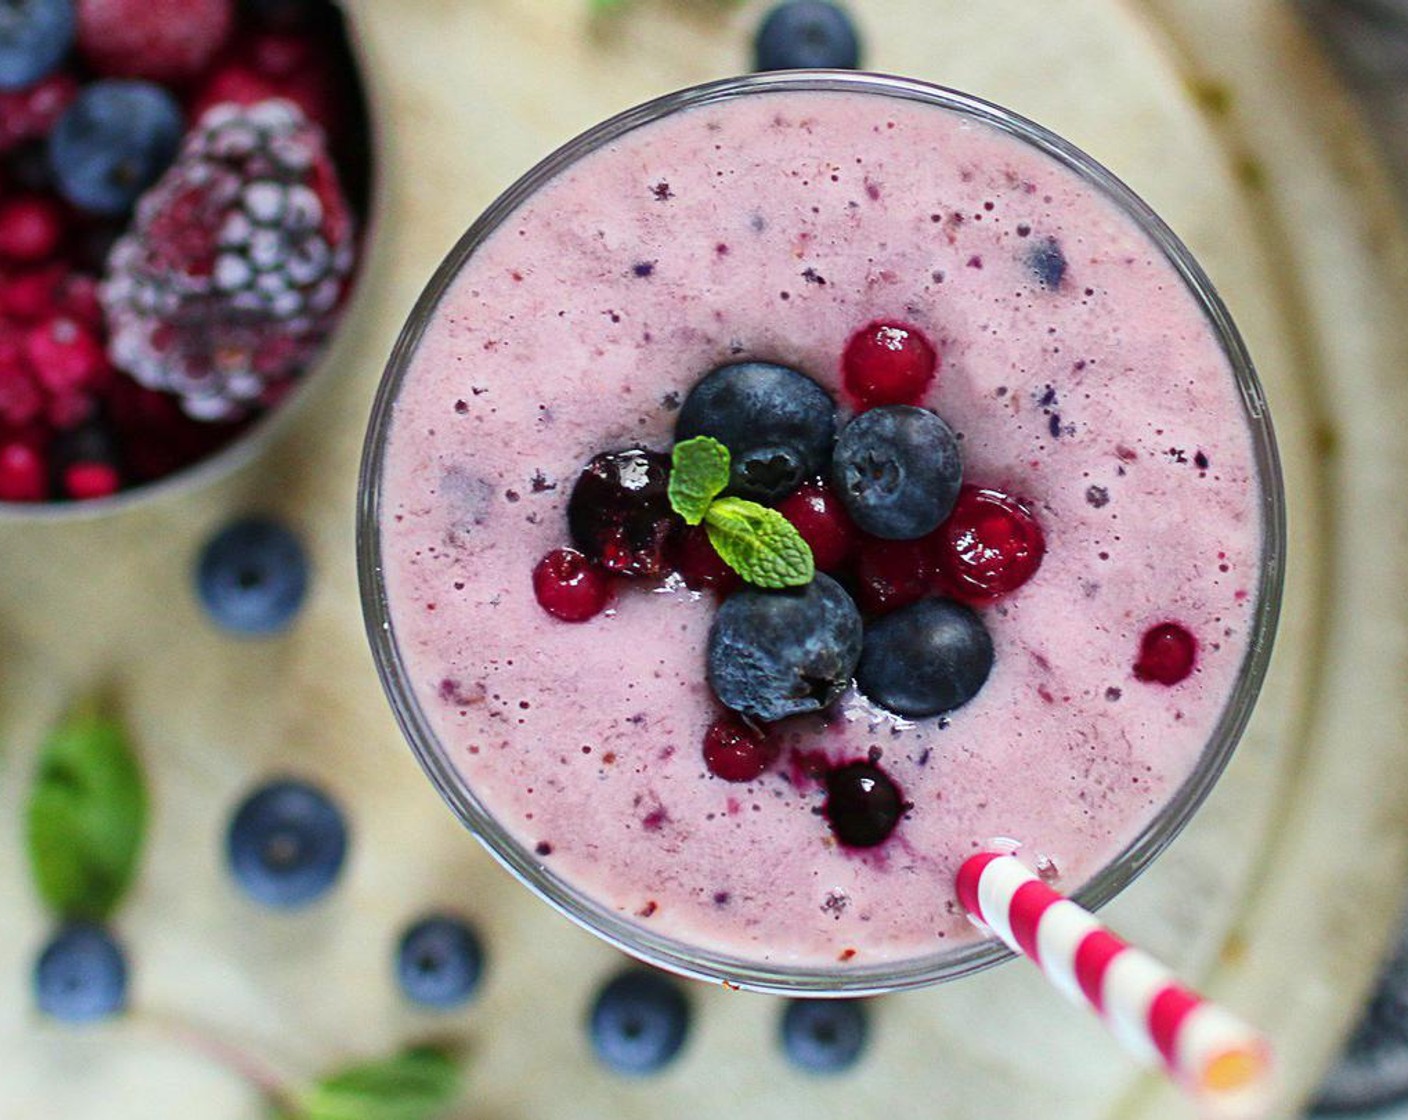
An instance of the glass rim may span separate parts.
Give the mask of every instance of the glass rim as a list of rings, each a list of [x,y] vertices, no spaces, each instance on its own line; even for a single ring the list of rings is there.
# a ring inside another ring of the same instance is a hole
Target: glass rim
[[[380,519],[384,457],[397,397],[417,348],[444,295],[476,250],[535,192],[586,155],[640,127],[673,113],[741,96],[774,92],[846,92],[897,98],[931,104],[996,128],[1047,154],[1117,205],[1159,249],[1205,314],[1237,382],[1252,443],[1261,499],[1263,534],[1260,577],[1247,650],[1234,687],[1192,773],[1130,843],[1071,896],[1090,910],[1102,906],[1136,878],[1181,832],[1222,774],[1250,717],[1269,663],[1284,581],[1286,513],[1278,453],[1264,395],[1245,344],[1209,278],[1177,235],[1131,188],[1091,156],[1043,126],[1005,108],[969,94],[909,78],[854,71],[809,70],[755,74],[709,82],[660,96],[607,119],[557,148],[499,195],[450,250],[417,300],[388,359],[370,414],[358,485],[356,543],[359,585],[366,628],[379,676],[401,730],[425,772],[456,816],[512,875],[564,915],[630,955],[680,975],[758,991],[807,996],[863,996],[916,988],[978,972],[1013,955],[994,938],[897,961],[842,967],[778,965],[719,953],[656,933],[599,904],[554,872],[498,824],[451,762],[416,697],[400,655],[382,575]]]

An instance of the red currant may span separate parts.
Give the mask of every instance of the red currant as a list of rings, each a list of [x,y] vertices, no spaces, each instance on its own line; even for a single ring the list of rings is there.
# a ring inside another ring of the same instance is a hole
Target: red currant
[[[704,759],[710,772],[723,780],[731,782],[748,782],[760,776],[776,758],[777,749],[764,733],[747,725],[731,714],[714,722],[706,732],[703,750]]]
[[[594,617],[605,608],[611,597],[611,580],[607,573],[595,566],[581,553],[573,549],[561,548],[547,553],[534,568],[532,579],[536,598],[544,610],[558,619],[569,622],[582,622]]]
[[[811,549],[816,569],[827,572],[834,571],[848,562],[856,548],[858,533],[841,503],[824,483],[814,482],[803,485],[777,505],[778,510],[795,527]]]
[[[1135,677],[1140,681],[1171,685],[1179,683],[1192,673],[1196,661],[1197,641],[1187,629],[1177,623],[1165,622],[1154,626],[1143,635],[1138,658],[1133,667]]]
[[[952,594],[965,600],[983,602],[1008,594],[1027,582],[1036,572],[1046,551],[1043,531],[1030,510],[1015,498],[996,490],[964,486],[949,517],[934,535],[938,568]]]
[[[881,405],[916,404],[930,386],[939,366],[939,355],[924,334],[912,325],[876,321],[853,335],[846,347],[843,359],[843,377],[845,386],[864,410]]]

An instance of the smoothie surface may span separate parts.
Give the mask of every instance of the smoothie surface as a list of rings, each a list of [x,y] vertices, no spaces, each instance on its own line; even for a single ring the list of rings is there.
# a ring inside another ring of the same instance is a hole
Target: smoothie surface
[[[1254,622],[1264,529],[1254,450],[1241,392],[1207,315],[1157,245],[1104,194],[1043,152],[991,126],[942,108],[872,93],[765,92],[684,110],[636,129],[577,161],[537,191],[476,250],[449,287],[413,354],[393,410],[382,479],[380,544],[392,629],[416,699],[451,763],[498,822],[547,869],[625,919],[710,952],[775,966],[844,969],[931,957],[982,936],[961,912],[950,885],[959,862],[997,837],[1012,838],[1062,891],[1074,891],[1134,840],[1194,769],[1239,679]],[[941,371],[923,400],[961,435],[966,481],[1021,496],[1038,515],[1047,555],[1031,583],[981,611],[997,650],[994,670],[978,697],[943,718],[900,721],[851,692],[829,717],[782,724],[783,760],[757,780],[737,785],[708,775],[700,753],[705,731],[721,712],[705,680],[704,649],[716,601],[671,579],[621,586],[611,611],[581,625],[554,620],[535,602],[530,573],[544,553],[570,543],[564,509],[577,473],[594,454],[635,444],[668,452],[678,404],[701,375],[726,362],[761,358],[804,370],[849,406],[840,389],[840,358],[850,335],[876,319],[916,325],[941,352]],[[819,811],[826,792],[795,760],[809,754],[840,764],[876,751],[912,808],[886,843],[865,851],[838,846]],[[1163,621],[1183,625],[1199,642],[1194,674],[1172,687],[1135,678],[1141,635]],[[1066,266],[1051,286],[1053,247]]]

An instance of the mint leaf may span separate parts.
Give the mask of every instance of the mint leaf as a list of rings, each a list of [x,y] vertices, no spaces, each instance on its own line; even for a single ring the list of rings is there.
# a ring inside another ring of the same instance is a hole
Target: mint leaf
[[[453,1056],[442,1048],[424,1046],[410,1048],[391,1058],[351,1066],[320,1082],[301,1096],[294,1116],[301,1120],[427,1120],[441,1113],[453,1100],[459,1090],[459,1067]]]
[[[711,503],[727,486],[730,475],[730,453],[722,443],[708,436],[700,436],[675,444],[672,453],[672,468],[668,486],[668,495],[672,508],[690,525],[698,525],[703,521]]]
[[[35,783],[29,800],[27,823],[28,854],[36,887],[45,903],[66,918],[102,920],[112,912],[132,882],[146,830],[147,800],[141,772],[122,725],[93,701],[76,707],[51,731],[42,748]]]
[[[810,548],[792,524],[777,511],[743,499],[722,498],[709,506],[705,516],[706,528],[710,541],[720,557],[746,580],[761,587],[774,589],[808,584],[814,576],[814,562]]]

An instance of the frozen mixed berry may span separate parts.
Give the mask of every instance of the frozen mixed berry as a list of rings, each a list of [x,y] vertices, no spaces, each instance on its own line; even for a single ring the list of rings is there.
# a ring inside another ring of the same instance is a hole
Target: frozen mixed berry
[[[297,105],[305,115],[335,138],[342,137],[349,116],[345,102],[349,91],[333,57],[315,37],[304,34],[258,34],[242,40],[220,60],[198,88],[191,107],[195,120],[216,104],[227,103],[245,106],[280,97]]]
[[[472,926],[456,916],[437,914],[418,920],[404,932],[398,944],[396,956],[396,976],[402,992],[413,1002],[434,1009],[450,1009],[466,1003],[476,992],[483,972],[484,955],[480,939]]]
[[[141,78],[170,84],[183,82],[203,73],[227,40],[234,26],[234,0],[77,0],[77,43],[80,54],[96,73],[112,77]]]
[[[746,587],[728,598],[715,615],[708,640],[708,679],[718,699],[727,707],[753,719],[768,722],[827,708],[849,686],[861,650],[862,622],[854,602],[834,579],[818,573],[806,587],[775,592]]]
[[[869,1018],[866,1004],[857,1000],[827,999],[792,999],[786,1003],[780,1026],[781,1041],[784,1052],[793,1065],[813,1073],[837,1073],[853,1067],[864,1052],[869,1034]]]
[[[48,498],[48,466],[43,454],[33,442],[22,439],[13,439],[8,441],[0,441],[0,502],[40,502]]]
[[[765,17],[755,37],[755,71],[821,68],[856,69],[860,60],[860,41],[851,18],[843,8],[826,0],[788,0],[773,7]]]
[[[865,629],[864,645],[856,671],[856,683],[863,694],[882,707],[901,716],[916,718],[938,715],[967,703],[981,690],[993,667],[994,651],[991,636],[976,613],[958,602],[931,596],[872,621]]]
[[[923,333],[914,327],[901,323],[874,322],[852,336],[844,352],[842,365],[844,386],[863,410],[883,405],[917,404],[934,380],[939,363],[937,352]]]
[[[711,371],[693,387],[683,403],[676,421],[675,440],[679,442],[707,435],[726,445],[732,455],[729,493],[766,503],[776,502],[807,480],[827,473],[835,436],[835,406],[829,394],[810,377],[786,366],[760,362],[727,365]]]
[[[569,529],[574,543],[590,560],[610,572],[629,577],[655,577],[667,571],[672,539],[684,523],[674,514],[668,495],[669,456],[636,447],[598,454],[588,464],[575,483],[567,508]]]
[[[256,23],[271,30],[288,31],[304,30],[313,25],[328,12],[327,0],[244,0],[243,9]]]
[[[643,1075],[658,1072],[676,1057],[685,1043],[691,1019],[689,1003],[678,982],[662,974],[637,967],[632,967],[617,974],[599,990],[590,1009],[588,1025],[592,1049],[601,1063],[616,1072],[629,1075]]]
[[[184,127],[183,111],[172,95],[162,87],[146,81],[106,80],[87,85],[62,115],[49,138],[49,156],[56,185],[61,194],[77,208],[96,215],[117,215],[129,211],[142,193],[156,181],[176,157]]]
[[[66,273],[63,263],[55,261],[38,267],[21,270],[0,277],[0,316],[4,316],[16,323],[32,323],[53,313],[59,308],[60,294]]]
[[[602,611],[611,599],[611,578],[604,570],[594,565],[578,550],[560,547],[546,554],[534,568],[532,579],[536,600],[546,612],[565,622],[582,622],[594,617]]]
[[[73,43],[75,35],[75,16],[73,0],[5,0],[0,5],[0,90],[14,90],[29,86],[45,77],[61,63]]]
[[[1175,622],[1163,622],[1152,627],[1142,636],[1138,656],[1132,671],[1138,680],[1172,686],[1184,680],[1191,674],[1196,664],[1197,642],[1193,635],[1183,626]]]
[[[854,576],[855,595],[858,606],[868,616],[884,614],[915,602],[933,592],[937,573],[929,538],[909,541],[891,541],[866,536],[860,543]]]
[[[58,203],[51,198],[41,195],[18,195],[0,202],[0,260],[15,264],[33,264],[49,260],[59,249],[65,229],[64,215]]]
[[[77,95],[79,88],[78,80],[69,73],[58,71],[31,85],[15,90],[0,89],[0,155],[9,152],[27,141],[36,141],[46,137],[64,111]]]
[[[809,482],[804,484],[778,504],[777,509],[795,527],[811,549],[816,569],[827,572],[833,572],[845,566],[853,556],[858,540],[858,534],[843,505],[829,487],[821,482]]]
[[[307,557],[299,538],[279,521],[256,517],[237,520],[221,528],[202,548],[197,564],[196,581],[198,596],[210,619],[225,631],[240,635],[253,636],[273,634],[288,628],[297,614],[305,597],[309,577]]]
[[[721,595],[731,593],[741,585],[741,577],[724,562],[711,542],[703,525],[686,526],[675,540],[670,564],[691,590],[699,591],[710,590]]]
[[[231,874],[241,889],[255,901],[275,908],[298,908],[323,896],[336,880],[344,862],[348,843],[345,819],[337,805],[322,791],[303,781],[279,780],[252,791],[237,808],[226,833],[226,857]]]
[[[963,486],[951,514],[933,537],[938,568],[950,593],[969,601],[984,602],[1012,592],[1030,580],[1039,567],[1045,552],[1044,534],[1032,511],[1017,499],[996,490]]]
[[[54,315],[30,327],[26,333],[24,342],[26,358],[39,383],[55,398],[70,393],[90,393],[100,388],[112,371],[97,330],[67,315]]]
[[[855,524],[864,532],[886,539],[915,539],[931,533],[949,513],[958,494],[962,478],[962,464],[957,440],[948,425],[932,411],[907,405],[877,407],[859,415],[843,429],[836,444],[832,467],[832,483]]]
[[[62,927],[42,950],[35,966],[33,977],[34,996],[39,1011],[52,1018],[66,1023],[84,1023],[107,1019],[121,1012],[126,1004],[128,973],[125,955],[109,931],[101,926],[84,922],[72,922]]]
[[[703,756],[709,772],[720,779],[730,782],[748,782],[760,776],[777,758],[778,749],[762,729],[749,725],[734,715],[726,715],[715,721],[707,730],[704,741]]]
[[[117,450],[111,429],[104,421],[90,420],[55,436],[50,447],[50,468],[54,476],[54,488],[61,496],[77,500],[89,500],[108,496],[120,489],[121,479],[117,464]]]
[[[110,496],[120,489],[121,477],[115,465],[107,462],[86,460],[73,463],[63,471],[62,488],[66,496],[75,500],[92,500]]]
[[[911,808],[892,779],[873,761],[857,761],[828,770],[825,776],[826,796],[823,813],[838,841],[849,847],[861,848],[872,847],[884,842],[892,833],[903,815]]]
[[[116,363],[146,386],[178,395],[187,414],[203,420],[234,420],[271,402],[310,364],[329,335],[346,292],[353,261],[353,223],[320,131],[289,103],[275,100],[244,109],[226,105],[210,110],[186,139],[176,162],[139,204],[135,225],[114,247],[101,296],[112,332],[110,351]]]

